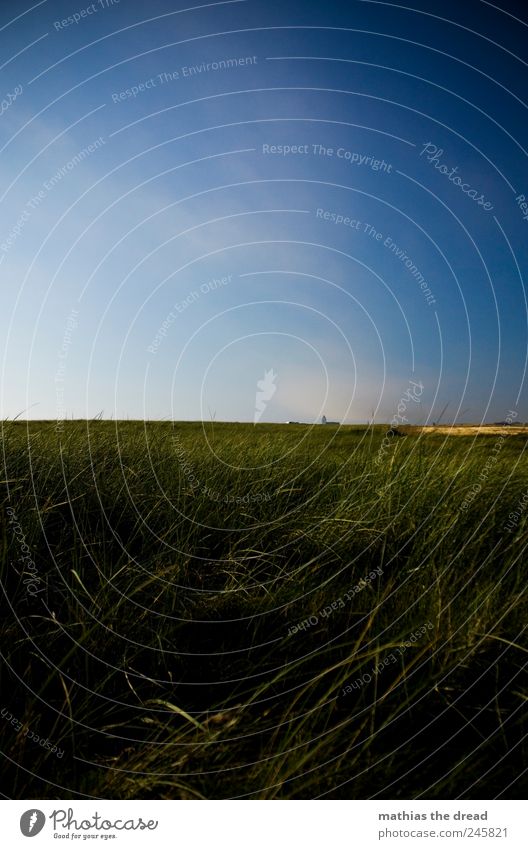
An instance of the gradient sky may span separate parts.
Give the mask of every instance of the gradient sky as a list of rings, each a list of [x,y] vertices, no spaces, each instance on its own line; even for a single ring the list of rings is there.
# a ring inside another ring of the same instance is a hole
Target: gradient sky
[[[528,25],[520,19],[524,3],[410,1],[406,6],[368,0],[317,3],[246,0],[190,6],[190,0],[63,2],[49,0],[33,5],[14,1],[1,7],[0,223],[2,379],[0,415],[4,418],[122,417],[253,421],[258,382],[272,369],[276,388],[260,421],[315,421],[323,414],[340,421],[390,421],[412,381],[423,386],[419,403],[406,401],[411,422],[433,422],[447,403],[444,421],[503,421],[512,409],[528,420],[526,388],[527,312],[524,284],[528,257],[528,212],[519,196],[528,195],[527,136]],[[353,226],[324,219],[322,211],[354,221]],[[273,152],[273,146],[297,146],[297,153]],[[427,299],[415,275],[421,274],[431,294]],[[224,60],[233,67],[206,67]]]

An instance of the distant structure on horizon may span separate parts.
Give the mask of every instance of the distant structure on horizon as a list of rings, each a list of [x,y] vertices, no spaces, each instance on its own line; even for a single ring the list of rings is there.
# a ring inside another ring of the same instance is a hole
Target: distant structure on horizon
[[[337,421],[328,421],[325,415],[323,415],[321,420],[321,424],[324,425],[338,425],[341,423]]]

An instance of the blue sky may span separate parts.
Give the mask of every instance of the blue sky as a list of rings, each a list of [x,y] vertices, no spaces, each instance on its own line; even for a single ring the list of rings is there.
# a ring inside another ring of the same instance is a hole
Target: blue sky
[[[418,2],[405,8],[383,2],[277,3],[264,0],[203,4],[98,0],[94,3],[46,1],[35,5],[14,2],[0,11],[2,97],[0,239],[2,372],[1,411],[2,418],[126,417],[254,421],[257,382],[273,369],[275,386],[260,421],[317,420],[323,414],[341,421],[390,421],[412,380],[423,385],[419,403],[407,405],[410,422],[435,421],[446,404],[445,421],[504,420],[511,409],[528,420],[525,384],[527,313],[524,285],[528,255],[526,139],[527,28],[513,2]]]

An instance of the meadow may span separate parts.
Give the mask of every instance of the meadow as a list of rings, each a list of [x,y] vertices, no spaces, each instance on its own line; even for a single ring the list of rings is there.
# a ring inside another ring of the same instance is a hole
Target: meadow
[[[526,433],[455,436],[409,432],[386,439],[386,427],[99,421],[77,421],[57,429],[54,422],[4,422],[2,427],[1,516],[2,646],[0,742],[3,755],[2,792],[10,798],[211,799],[522,798],[526,792],[527,734],[526,551],[528,532]]]

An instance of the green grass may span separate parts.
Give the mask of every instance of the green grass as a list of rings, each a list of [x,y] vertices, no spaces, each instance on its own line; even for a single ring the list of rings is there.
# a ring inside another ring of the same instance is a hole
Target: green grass
[[[16,798],[455,798],[514,798],[525,794],[527,680],[525,547],[528,539],[528,509],[520,512],[510,532],[504,526],[528,487],[525,437],[505,436],[496,451],[497,437],[403,436],[380,453],[384,428],[175,423],[72,422],[57,434],[53,422],[3,423],[1,489],[2,657],[0,737],[4,761],[4,794]],[[60,759],[24,734],[27,727],[65,752]],[[461,507],[478,481],[482,488],[465,510]],[[360,590],[348,592],[372,573]]]

